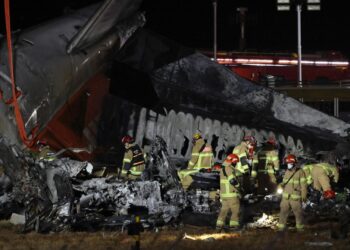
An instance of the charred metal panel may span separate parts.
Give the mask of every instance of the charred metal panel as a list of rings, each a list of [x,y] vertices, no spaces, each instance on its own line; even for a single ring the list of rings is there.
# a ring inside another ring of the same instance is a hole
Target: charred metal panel
[[[296,100],[288,97],[271,89],[256,85],[236,75],[228,69],[212,61],[203,55],[192,51],[164,38],[156,35],[144,29],[138,31],[127,43],[117,56],[116,60],[148,74],[161,104],[168,109],[167,119],[171,120],[181,128],[176,131],[160,126],[160,131],[169,131],[164,137],[169,145],[181,139],[175,139],[185,123],[187,139],[194,131],[199,130],[204,133],[209,141],[215,140],[220,148],[223,144],[223,138],[217,137],[220,123],[234,125],[242,129],[232,136],[234,137],[228,144],[236,144],[241,138],[243,131],[257,131],[258,137],[264,137],[273,132],[282,145],[288,145],[293,144],[293,151],[305,145],[315,151],[322,149],[334,149],[339,142],[345,142],[348,134],[349,124],[304,105]],[[140,135],[139,131],[133,135]],[[190,121],[185,121],[187,116]],[[232,127],[232,131],[238,130]],[[148,122],[140,121],[147,124]],[[123,84],[122,80],[119,84]]]
[[[22,94],[18,101],[24,118],[25,127],[28,133],[37,125],[42,129],[72,95],[92,77],[106,68],[112,59],[114,52],[121,48],[121,43],[127,40],[137,28],[143,26],[145,20],[143,15],[133,14],[133,7],[128,9],[128,5],[133,6],[134,1],[130,0],[127,2],[123,0],[123,6],[129,10],[127,20],[124,12],[120,13],[124,20],[123,23],[119,23],[108,31],[108,36],[103,36],[103,39],[83,50],[68,55],[66,49],[69,42],[79,30],[97,10],[97,5],[91,6],[64,17],[53,20],[44,24],[24,31],[14,35],[14,62],[16,84]],[[13,142],[20,143],[12,109],[0,101],[0,117],[1,121],[0,130],[1,135],[5,134]],[[8,79],[9,74],[8,65],[3,65],[0,70],[0,87],[6,100],[11,99],[11,85]],[[0,44],[0,63],[7,62],[7,51],[5,39],[1,39]]]
[[[142,1],[143,0],[105,0],[104,2],[95,13],[89,20],[80,30],[74,37],[68,46],[67,51],[69,53],[86,48],[99,40],[112,30],[117,23],[128,17],[137,11]]]
[[[254,134],[260,146],[269,137],[275,137],[279,142],[281,154],[286,152],[294,153],[298,155],[312,153],[313,142],[309,140],[302,141],[300,138],[291,136],[286,133],[281,133],[270,130],[256,129],[246,126],[242,126],[232,123],[198,115],[182,111],[169,110],[165,115],[157,113],[153,110],[142,107],[120,99],[115,97],[110,96],[106,101],[99,125],[99,133],[98,138],[101,145],[107,145],[120,146],[119,139],[125,134],[129,134],[135,137],[138,144],[143,146],[147,152],[151,142],[157,136],[161,136],[165,141],[168,146],[168,152],[172,158],[185,159],[190,159],[192,146],[191,142],[193,133],[200,130],[204,137],[213,147],[215,160],[221,162],[228,152],[232,151],[233,147],[239,143],[245,134]],[[122,154],[118,156],[121,158]]]

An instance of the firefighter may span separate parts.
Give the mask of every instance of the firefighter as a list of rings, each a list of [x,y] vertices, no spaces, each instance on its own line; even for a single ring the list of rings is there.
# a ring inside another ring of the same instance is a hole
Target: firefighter
[[[122,142],[125,148],[125,151],[123,161],[123,165],[121,175],[125,178],[130,180],[134,180],[140,177],[145,168],[145,161],[142,149],[135,142],[134,138],[128,135],[127,135],[122,138]]]
[[[284,230],[286,227],[287,220],[289,213],[289,209],[291,208],[295,216],[296,223],[296,227],[297,231],[302,231],[304,228],[303,221],[302,206],[302,202],[306,200],[307,194],[307,190],[306,177],[304,172],[297,164],[297,160],[295,155],[290,154],[284,159],[287,166],[287,170],[284,176],[281,186],[283,188],[282,199],[280,205],[280,215],[278,227],[279,230]]]
[[[241,196],[240,191],[240,184],[236,176],[237,170],[237,165],[239,162],[239,157],[235,154],[229,154],[222,165],[220,173],[220,193],[221,207],[216,224],[217,229],[220,230],[224,227],[227,216],[229,216],[229,226],[231,229],[235,229],[239,228],[240,223],[239,222],[240,200]]]
[[[209,169],[212,167],[213,163],[213,155],[212,148],[210,145],[206,144],[204,140],[201,135],[202,134],[196,133],[193,136],[193,138],[192,142],[194,146],[193,145],[192,151],[191,158],[188,164],[187,169],[181,170],[178,173],[178,175],[182,184],[183,188],[186,190],[188,189],[192,182],[192,178],[190,175],[199,171],[201,171],[201,169]]]
[[[43,140],[39,140],[37,143],[39,147],[39,149],[38,147],[39,152],[37,156],[37,157],[39,160],[50,161],[56,160],[58,158],[55,155],[55,154],[51,149],[47,142]]]
[[[250,179],[251,175],[252,177],[256,176],[256,172],[254,171],[251,172],[252,165],[257,163],[256,161],[256,157],[254,157],[255,151],[256,141],[254,137],[252,136],[245,136],[240,144],[238,145],[234,148],[232,153],[238,156],[239,157],[239,161],[236,166],[237,172],[236,174],[239,181],[242,185],[242,189],[246,193],[250,193],[251,189],[252,180]]]
[[[264,145],[262,149],[258,154],[258,158],[256,166],[257,170],[258,190],[258,194],[262,194],[264,195],[268,194],[275,193],[277,186],[276,174],[280,166],[278,152],[276,145],[278,144],[274,138],[269,138]]]
[[[306,174],[307,180],[307,184],[310,185],[312,184],[312,188],[322,193],[325,199],[330,199],[335,198],[335,193],[332,189],[331,185],[331,181],[337,183],[339,179],[339,171],[334,160],[330,158],[326,161],[322,161],[318,163],[305,165],[303,169]]]

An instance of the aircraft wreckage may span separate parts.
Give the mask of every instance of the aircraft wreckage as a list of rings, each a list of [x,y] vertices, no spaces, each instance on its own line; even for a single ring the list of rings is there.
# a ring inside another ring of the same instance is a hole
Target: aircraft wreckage
[[[50,162],[41,162],[26,150],[18,134],[17,121],[13,113],[13,100],[9,65],[0,69],[0,89],[2,96],[0,103],[0,165],[3,165],[12,185],[12,191],[2,196],[2,205],[25,209],[26,229],[49,230],[59,230],[87,225],[98,227],[121,226],[130,221],[130,209],[144,207],[148,216],[142,220],[148,225],[158,225],[175,221],[187,206],[200,213],[214,213],[218,203],[209,200],[208,191],[185,194],[178,183],[174,161],[185,161],[190,155],[189,141],[194,131],[200,131],[213,147],[216,161],[222,161],[228,151],[239,142],[244,134],[254,134],[260,144],[271,135],[280,142],[282,155],[286,152],[302,155],[311,155],[320,150],[335,151],[339,157],[348,154],[348,136],[349,124],[320,112],[271,89],[253,84],[194,50],[184,47],[145,28],[145,15],[138,12],[141,0],[107,0],[99,5],[93,5],[47,23],[14,34],[14,62],[16,85],[16,93],[25,131],[32,142],[44,138],[54,150],[67,150],[67,156],[78,160],[63,158]],[[125,183],[113,178],[84,179],[88,159],[101,164],[114,162],[118,159],[107,159],[99,153],[114,144],[125,132],[134,135],[138,143],[145,148],[150,157],[146,170],[151,173],[141,181]],[[0,46],[1,62],[5,62],[8,54],[5,41],[2,37]],[[30,147],[35,148],[35,144],[30,142]]]

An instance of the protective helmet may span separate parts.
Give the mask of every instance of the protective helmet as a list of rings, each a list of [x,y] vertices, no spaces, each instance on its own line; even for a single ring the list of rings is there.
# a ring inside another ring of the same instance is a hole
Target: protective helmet
[[[244,136],[243,141],[249,142],[251,144],[255,145],[256,144],[256,140],[254,136]]]
[[[226,161],[231,163],[234,164],[238,163],[239,162],[239,158],[238,155],[234,154],[230,154],[226,157]]]
[[[38,140],[37,143],[37,145],[42,146],[47,146],[48,144],[49,143],[45,140]]]
[[[212,167],[212,170],[216,171],[220,171],[221,167],[222,169],[221,164],[218,163],[216,164]]]
[[[277,143],[276,139],[272,137],[269,137],[267,141],[266,140],[267,143],[273,145],[274,147]]]
[[[124,144],[129,143],[129,144],[134,142],[134,138],[128,135],[124,136],[122,139],[122,143]]]
[[[334,196],[336,196],[334,191],[332,190],[328,190],[324,191],[323,195],[325,199],[332,199],[336,197]]]
[[[287,155],[284,159],[284,162],[288,164],[289,163],[296,163],[297,161],[297,159],[295,155],[291,154]]]
[[[199,133],[195,133],[193,136],[193,140],[197,140],[202,138],[201,134]]]

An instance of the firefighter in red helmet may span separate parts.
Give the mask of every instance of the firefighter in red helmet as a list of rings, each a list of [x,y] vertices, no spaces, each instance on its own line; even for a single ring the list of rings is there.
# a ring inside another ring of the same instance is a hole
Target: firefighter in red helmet
[[[291,208],[295,216],[296,222],[296,228],[298,231],[302,231],[304,227],[303,221],[302,206],[302,202],[306,201],[307,195],[307,191],[306,176],[304,172],[297,164],[297,160],[295,155],[290,154],[285,157],[284,161],[287,165],[287,169],[285,174],[281,185],[283,189],[282,198],[280,205],[280,215],[278,227],[279,230],[284,230],[286,227],[287,220],[289,213],[289,209]]]
[[[220,200],[222,205],[218,217],[216,224],[217,229],[220,231],[225,224],[225,220],[228,215],[229,217],[229,227],[232,229],[237,229],[239,226],[239,221],[240,201],[241,195],[240,191],[241,187],[236,175],[238,171],[236,167],[239,162],[239,157],[235,154],[229,154],[223,163],[222,168],[220,172]]]
[[[257,159],[255,149],[257,142],[254,136],[248,135],[244,136],[242,142],[234,148],[232,153],[239,157],[239,161],[236,165],[236,171],[237,169],[236,175],[242,185],[242,189],[246,193],[251,193],[252,189],[253,182],[255,182],[256,173],[253,166],[257,164]]]
[[[264,144],[262,150],[260,150],[257,157],[258,159],[257,169],[258,189],[258,194],[262,194],[264,195],[273,193],[276,191],[277,185],[276,174],[279,169],[280,165],[279,160],[279,153],[277,147],[277,141],[271,136]]]
[[[125,178],[133,180],[141,177],[141,175],[145,168],[145,161],[144,157],[143,152],[139,145],[135,143],[135,142],[134,138],[128,135],[127,135],[122,138],[122,142],[125,148],[125,151],[123,161],[123,165],[121,175]]]

